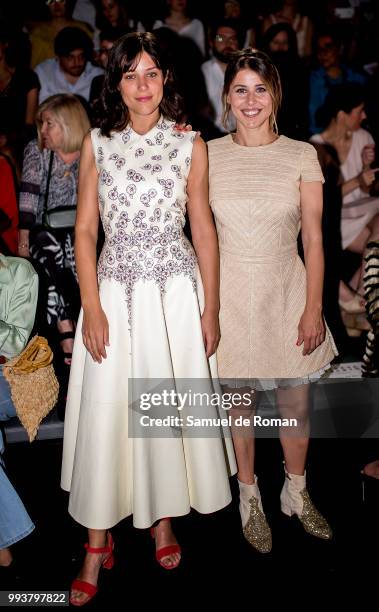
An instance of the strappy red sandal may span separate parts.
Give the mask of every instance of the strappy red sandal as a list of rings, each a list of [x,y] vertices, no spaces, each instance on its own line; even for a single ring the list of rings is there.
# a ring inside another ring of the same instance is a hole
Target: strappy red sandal
[[[112,569],[114,565],[114,544],[112,536],[110,532],[108,532],[107,539],[107,546],[103,547],[90,547],[87,542],[84,547],[88,553],[99,554],[109,553],[102,563],[102,567],[106,569]],[[98,586],[76,578],[71,585],[71,591],[76,590],[86,594],[90,597],[86,601],[80,602],[70,597],[70,603],[75,606],[79,607],[85,605],[95,596],[98,591]]]
[[[166,546],[156,550],[156,558],[158,562],[163,568],[168,570],[175,569],[179,564],[181,560],[180,558],[176,563],[169,566],[165,565],[162,561],[163,558],[171,555],[176,553],[181,555],[181,547],[177,543],[172,545]],[[155,528],[151,527],[150,531],[152,539],[155,539]],[[164,518],[163,520],[170,520],[170,518]]]

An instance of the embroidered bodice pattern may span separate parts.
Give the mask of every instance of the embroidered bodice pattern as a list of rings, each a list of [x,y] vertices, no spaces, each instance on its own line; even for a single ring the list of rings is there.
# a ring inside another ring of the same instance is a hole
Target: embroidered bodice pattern
[[[161,119],[157,125],[145,135],[139,135],[129,127],[122,132],[112,134],[111,138],[102,137],[97,129],[91,132],[99,175],[99,208],[105,235],[105,242],[98,264],[98,280],[111,279],[124,284],[130,323],[132,316],[132,295],[134,286],[138,280],[155,282],[164,293],[167,278],[177,275],[188,275],[196,291],[195,269],[197,260],[191,244],[183,233],[187,198],[186,185],[191,161],[192,147],[195,136],[193,132],[181,133],[173,129],[174,123]]]

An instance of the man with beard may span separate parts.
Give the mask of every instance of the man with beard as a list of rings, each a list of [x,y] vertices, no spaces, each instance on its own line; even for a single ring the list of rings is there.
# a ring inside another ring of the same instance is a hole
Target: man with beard
[[[54,43],[55,58],[49,59],[39,64],[35,69],[40,81],[41,87],[39,94],[39,104],[50,96],[61,93],[69,93],[78,95],[88,101],[91,83],[94,77],[104,72],[102,68],[93,66],[90,62],[92,57],[93,47],[92,41],[86,33],[76,27],[68,27],[61,30],[56,37]]]
[[[214,111],[213,123],[222,135],[234,129],[235,125],[233,118],[228,121],[227,130],[222,122],[223,111],[222,94],[224,82],[224,75],[230,54],[239,49],[239,26],[238,22],[232,19],[224,19],[215,23],[210,30],[210,38],[209,43],[212,54],[212,58],[201,65],[205,81],[208,97]]]

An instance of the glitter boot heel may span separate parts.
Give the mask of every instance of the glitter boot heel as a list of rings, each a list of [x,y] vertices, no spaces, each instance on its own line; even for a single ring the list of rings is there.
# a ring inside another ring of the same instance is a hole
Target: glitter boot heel
[[[324,539],[332,539],[332,531],[329,525],[323,516],[318,511],[315,507],[310,498],[306,486],[306,473],[303,475],[297,475],[288,473],[285,468],[285,482],[280,497],[281,505],[281,509],[283,513],[290,517],[296,514],[301,522],[306,532],[317,537]]]
[[[246,484],[238,481],[240,490],[240,504],[239,506],[244,536],[249,543],[257,550],[262,553],[267,553],[271,551],[272,545],[272,540],[271,531],[264,514],[259,489],[257,483],[258,478],[254,476],[255,484]]]

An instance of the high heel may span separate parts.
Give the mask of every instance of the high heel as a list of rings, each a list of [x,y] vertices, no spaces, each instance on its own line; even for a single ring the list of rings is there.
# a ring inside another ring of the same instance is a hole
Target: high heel
[[[264,553],[270,552],[272,548],[272,538],[271,531],[266,519],[263,509],[260,493],[257,482],[257,477],[254,474],[255,484],[246,484],[238,481],[240,492],[240,502],[239,507],[244,536],[249,543],[259,552]]]
[[[109,553],[107,557],[103,561],[101,566],[105,569],[112,569],[114,565],[114,544],[112,536],[110,532],[108,532],[107,539],[107,546],[103,547],[90,547],[87,542],[84,546],[87,553],[100,554]],[[71,585],[71,591],[76,590],[89,596],[87,600],[83,602],[78,602],[70,596],[70,603],[75,606],[79,607],[84,605],[91,601],[98,591],[98,586],[76,578]]]
[[[156,550],[156,559],[159,564],[165,569],[169,570],[174,569],[180,564],[181,558],[175,563],[169,566],[164,564],[162,561],[163,558],[175,554],[181,555],[181,548],[179,544],[174,544],[172,545],[168,545]],[[152,539],[155,539],[155,528],[151,526],[150,532]],[[169,517],[160,520],[166,520],[170,521]]]
[[[323,539],[331,539],[333,534],[329,525],[325,519],[315,507],[311,500],[308,492],[306,488],[306,472],[302,475],[289,474],[284,466],[285,474],[285,481],[280,495],[281,509],[284,514],[290,517],[296,514],[307,533]]]

